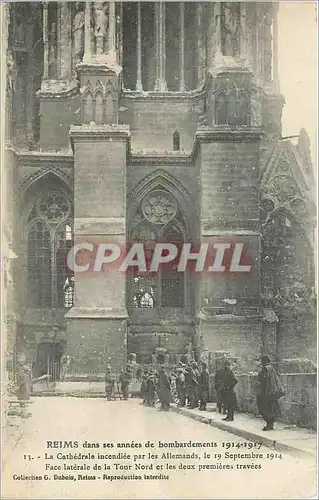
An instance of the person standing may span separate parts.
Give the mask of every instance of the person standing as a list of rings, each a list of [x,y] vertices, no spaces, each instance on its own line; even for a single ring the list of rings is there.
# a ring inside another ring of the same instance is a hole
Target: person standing
[[[159,376],[159,396],[161,404],[161,410],[164,411],[169,411],[170,408],[171,396],[170,381],[164,366],[161,366]]]
[[[185,384],[186,392],[187,406],[190,407],[192,402],[192,369],[190,364],[188,364],[185,371]]]
[[[147,390],[148,376],[148,372],[147,368],[144,368],[144,370],[141,376],[141,384],[140,393],[142,400],[142,404],[146,404],[147,402],[147,394],[148,388]]]
[[[228,421],[234,421],[234,414],[237,403],[236,392],[235,394],[234,388],[238,382],[230,366],[230,362],[227,360],[225,360],[224,365],[224,369],[222,387],[221,391],[225,407],[227,414],[223,420]]]
[[[111,368],[110,364],[107,368],[107,370],[105,378],[105,391],[107,400],[110,401],[115,399],[115,388],[116,378],[114,374],[112,374]]]
[[[146,388],[146,405],[154,407],[155,405],[157,395],[156,390],[156,377],[154,372],[151,368],[147,377]]]
[[[122,369],[119,377],[120,387],[122,395],[124,400],[128,400],[129,394],[129,384],[130,380],[129,375],[127,372]]]
[[[225,368],[221,367],[216,370],[214,378],[214,385],[216,393],[217,401],[217,409],[219,413],[221,413],[226,414],[226,410],[224,404],[222,389],[223,385],[224,371],[224,369]]]
[[[18,376],[18,399],[21,401],[20,406],[25,406],[25,401],[28,401],[30,399],[31,385],[31,370],[25,361],[19,361]]]
[[[193,361],[191,368],[191,376],[192,374],[191,383],[191,404],[190,408],[193,409],[197,408],[199,403],[199,373],[198,366],[196,361]]]
[[[203,362],[202,365],[202,369],[200,375],[199,385],[200,391],[200,405],[199,409],[202,411],[206,411],[208,396],[209,398],[209,373],[207,368],[207,364]]]
[[[275,370],[271,364],[271,360],[267,355],[261,357],[262,369],[258,375],[259,389],[259,393],[257,396],[257,403],[260,414],[266,422],[266,426],[262,430],[266,431],[273,430],[275,421],[280,415],[280,409],[278,401],[284,394],[283,388],[280,380]]]
[[[186,403],[186,387],[184,369],[181,367],[177,369],[177,377],[176,384],[178,395],[178,404],[180,407],[184,407]]]

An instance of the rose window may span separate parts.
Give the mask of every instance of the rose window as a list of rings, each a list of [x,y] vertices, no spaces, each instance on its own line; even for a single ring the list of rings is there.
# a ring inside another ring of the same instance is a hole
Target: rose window
[[[177,206],[175,200],[168,193],[158,192],[153,192],[143,201],[142,208],[145,218],[151,222],[155,224],[165,224],[169,222],[176,214],[177,210]]]
[[[69,216],[71,210],[71,206],[70,202],[64,194],[60,192],[56,191],[57,192],[52,192],[46,196],[39,199],[36,207],[38,216],[42,217],[44,219],[49,222],[59,222],[65,219]]]

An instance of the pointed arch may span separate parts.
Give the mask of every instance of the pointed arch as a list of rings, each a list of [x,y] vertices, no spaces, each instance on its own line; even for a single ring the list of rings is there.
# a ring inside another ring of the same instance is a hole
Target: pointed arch
[[[67,254],[73,243],[73,202],[70,188],[57,176],[48,171],[45,175],[41,174],[32,178],[28,188],[25,192],[21,202],[20,233],[20,242],[21,248],[25,248],[25,252],[22,252],[22,259],[26,259],[22,265],[25,270],[26,287],[27,291],[26,299],[30,307],[66,307],[64,299],[64,286],[67,278],[72,279],[67,267]],[[68,304],[70,304],[73,292],[69,296]]]
[[[40,193],[46,192],[47,194],[51,190],[56,190],[61,191],[69,201],[71,206],[71,212],[73,212],[73,189],[71,177],[67,173],[62,171],[62,169],[55,169],[53,172],[51,168],[47,168],[29,176],[21,185],[20,192],[21,192],[20,199],[20,233],[22,237],[24,234],[32,211],[34,208],[36,201],[39,197]]]
[[[191,195],[185,187],[181,184],[177,178],[168,172],[162,169],[158,169],[147,176],[133,189],[128,199],[128,228],[132,227],[133,220],[142,201],[150,192],[157,189],[167,191],[177,200],[186,230],[186,236],[189,238],[193,236],[190,222],[192,212],[196,211],[195,203]]]
[[[314,225],[315,211],[315,199],[312,192],[312,187],[307,180],[298,161],[298,156],[293,145],[290,142],[286,141],[277,145],[262,174],[260,182],[260,199],[270,199],[274,205],[274,210],[286,209],[292,213],[304,226],[307,239],[312,240],[312,234]]]
[[[35,184],[42,180],[46,183],[46,176],[52,176],[53,180],[55,179],[65,185],[66,189],[71,192],[73,189],[72,182],[73,184],[73,173],[69,170],[63,169],[55,165],[39,169],[35,172],[28,175],[21,181],[18,187],[20,198],[24,197],[26,192]]]
[[[89,90],[86,90],[83,96],[83,123],[89,124],[94,118],[94,113],[93,106],[94,96],[93,91]]]
[[[94,120],[97,125],[100,125],[104,123],[104,111],[105,113],[104,98],[103,91],[98,89],[95,93],[95,113]]]
[[[101,93],[103,94],[105,90],[105,88],[103,84],[100,79],[99,79],[96,84],[95,93]]]
[[[128,215],[128,226],[129,238],[138,239],[144,243],[149,242],[147,246],[151,257],[155,241],[167,241],[177,245],[177,256],[181,252],[181,243],[191,240],[190,211],[195,208],[192,198],[187,191],[174,176],[163,170],[157,170],[143,179],[136,187],[129,198]],[[163,308],[187,308],[187,294],[186,289],[187,275],[177,270],[178,257],[167,266],[161,266],[156,273],[142,273],[135,270],[127,275],[129,306],[141,308]]]

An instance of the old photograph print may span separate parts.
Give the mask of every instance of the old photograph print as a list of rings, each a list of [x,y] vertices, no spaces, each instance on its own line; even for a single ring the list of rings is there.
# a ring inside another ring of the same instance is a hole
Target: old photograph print
[[[1,419],[2,499],[213,499],[316,498],[317,408],[317,312],[316,279],[317,212],[316,199],[317,171],[317,2],[112,1],[1,2],[1,313],[2,408]]]

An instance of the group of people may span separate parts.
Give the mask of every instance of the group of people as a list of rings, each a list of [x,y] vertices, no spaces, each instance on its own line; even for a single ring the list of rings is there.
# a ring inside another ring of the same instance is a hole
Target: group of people
[[[201,363],[201,367],[199,370],[197,361],[193,361],[187,365],[181,363],[169,376],[164,365],[157,369],[154,367],[144,368],[141,378],[141,390],[142,404],[149,406],[154,406],[159,399],[162,411],[168,411],[170,407],[171,402],[175,402],[182,407],[187,405],[192,408],[198,407],[202,410],[206,410],[207,401],[209,396],[209,374],[206,363]]]
[[[210,393],[210,375],[205,362],[198,363],[194,360],[187,364],[180,363],[178,367],[173,370],[169,377],[164,366],[161,366],[157,371],[155,367],[145,368],[142,375],[141,390],[142,404],[149,406],[155,406],[156,401],[160,401],[161,405],[161,409],[165,411],[169,410],[171,402],[175,402],[181,407],[197,408],[202,411],[206,411]],[[237,380],[234,374],[230,368],[230,363],[226,360],[224,368],[215,374],[215,387],[218,394],[218,403],[220,410],[223,408],[226,414],[225,420],[234,420],[234,414],[236,403],[236,396],[234,390]]]
[[[165,365],[140,368],[138,376],[141,380],[141,387],[140,392],[143,405],[154,407],[159,400],[161,411],[169,411],[171,403],[175,402],[181,407],[186,407],[203,411],[207,410],[207,403],[210,397],[210,376],[206,362],[197,363],[193,360],[186,364],[181,362],[169,375]],[[261,356],[262,369],[258,375],[259,388],[257,396],[257,403],[260,414],[266,422],[265,431],[272,430],[276,419],[280,416],[280,407],[278,401],[284,394],[280,380],[268,356]],[[213,379],[217,402],[217,410],[224,415],[223,421],[234,421],[235,410],[237,406],[237,399],[235,389],[238,381],[231,367],[229,359],[223,359],[223,366],[216,370]],[[109,367],[106,376],[106,396],[108,400],[115,399],[116,382],[120,384],[119,391],[122,395],[124,400],[128,399],[129,393],[129,385],[133,375],[129,364],[121,373],[118,380]]]
[[[158,370],[154,367],[145,368],[141,376],[141,387],[140,392],[142,400],[142,404],[149,406],[154,407],[157,401],[160,400],[161,410],[164,411],[169,411],[172,400],[171,387],[173,377],[168,375],[164,365],[162,365]]]
[[[107,368],[105,379],[105,391],[107,401],[115,400],[117,394],[124,400],[128,400],[129,396],[129,389],[130,383],[132,379],[132,374],[133,370],[130,364],[127,364],[125,368],[126,369],[122,369],[118,378],[116,376],[112,371],[110,364]]]

